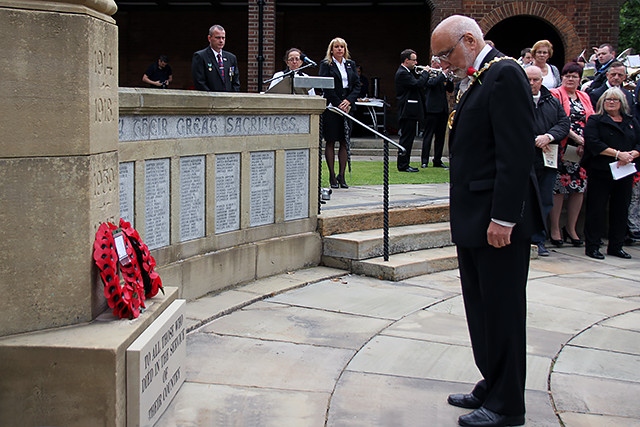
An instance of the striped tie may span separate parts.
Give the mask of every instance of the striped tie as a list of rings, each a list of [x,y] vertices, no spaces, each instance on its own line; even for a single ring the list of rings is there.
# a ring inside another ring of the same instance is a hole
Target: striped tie
[[[224,79],[225,75],[224,71],[224,67],[222,57],[220,53],[217,56],[219,69],[221,77]]]

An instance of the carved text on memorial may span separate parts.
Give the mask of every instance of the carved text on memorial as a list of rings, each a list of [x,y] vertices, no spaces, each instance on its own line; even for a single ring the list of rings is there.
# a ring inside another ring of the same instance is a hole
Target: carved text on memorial
[[[190,116],[158,115],[140,116],[129,115],[131,116],[121,116],[119,120],[119,141],[135,141],[206,137],[265,135],[294,134],[306,134],[310,132],[310,119],[308,115],[267,115],[263,116],[245,115],[222,115],[214,116],[210,115]]]

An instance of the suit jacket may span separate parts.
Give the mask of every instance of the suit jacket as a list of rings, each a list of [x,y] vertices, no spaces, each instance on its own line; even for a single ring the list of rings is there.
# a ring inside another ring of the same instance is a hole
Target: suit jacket
[[[515,60],[507,59],[492,64],[480,77],[481,85],[477,81],[464,93],[457,106],[454,123],[449,136],[450,150],[450,218],[452,238],[457,245],[467,247],[479,247],[488,246],[486,231],[492,218],[516,224],[511,235],[511,242],[529,240],[534,231],[543,228],[540,200],[537,191],[537,182],[532,168],[534,155],[533,104],[530,87],[524,71]],[[493,48],[484,59],[484,63],[503,55]]]
[[[217,60],[210,46],[194,53],[192,60],[192,75],[195,87],[198,90],[206,91],[239,92],[240,88],[239,72],[236,55],[223,50],[222,53],[224,68],[224,81],[220,73]]]
[[[424,72],[418,75],[414,72],[411,72],[401,64],[395,74],[395,84],[396,98],[398,102],[398,119],[422,120],[424,117],[424,108],[423,89],[428,79],[428,73]]]
[[[353,110],[355,107],[355,103],[359,95],[361,86],[360,79],[357,73],[356,64],[353,60],[344,60],[348,79],[348,87],[343,89],[342,79],[342,75],[333,61],[329,62],[325,59],[321,61],[318,74],[323,77],[332,77],[334,80],[334,89],[324,89],[323,95],[331,105],[337,107],[345,99],[349,100]]]
[[[447,96],[447,92],[452,93],[454,89],[454,85],[452,81],[446,78],[445,74],[439,72],[434,75],[430,75],[426,83],[425,92],[425,114],[444,113],[448,113],[449,107]]]

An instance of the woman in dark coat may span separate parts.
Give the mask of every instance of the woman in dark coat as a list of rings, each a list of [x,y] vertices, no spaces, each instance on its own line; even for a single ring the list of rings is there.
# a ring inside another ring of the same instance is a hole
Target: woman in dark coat
[[[321,63],[319,69],[319,76],[334,78],[334,89],[324,89],[323,96],[327,99],[327,103],[349,113],[357,99],[359,95],[361,83],[358,75],[355,62],[351,60],[346,41],[341,38],[334,38],[329,44],[326,56]],[[330,176],[330,184],[332,188],[348,188],[345,177],[348,155],[347,139],[351,130],[351,123],[341,115],[327,110],[323,114],[323,136],[326,142],[325,155]],[[340,145],[338,154],[339,168],[339,174],[335,175],[335,144],[336,140]]]
[[[640,155],[640,125],[630,114],[630,107],[623,92],[615,87],[607,90],[599,99],[597,105],[597,113],[590,117],[585,128],[585,153],[582,163],[586,168],[589,179],[585,218],[586,255],[596,259],[604,259],[604,255],[599,250],[599,243],[604,234],[607,204],[609,206],[608,243],[607,254],[627,259],[632,257],[623,248],[627,225],[627,216],[632,192],[633,174],[614,180],[611,168],[619,168],[636,161]]]

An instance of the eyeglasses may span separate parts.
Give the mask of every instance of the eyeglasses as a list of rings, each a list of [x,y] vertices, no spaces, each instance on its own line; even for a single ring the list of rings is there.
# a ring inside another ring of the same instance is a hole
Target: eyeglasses
[[[603,100],[606,102],[612,103],[616,103],[620,102],[620,100],[616,98],[607,98]]]
[[[580,79],[580,76],[576,75],[575,75],[566,74],[562,76],[563,78],[570,79]]]
[[[435,59],[438,63],[444,62],[442,61],[449,62],[449,56],[451,55],[465,35],[463,34],[458,40],[452,48],[447,51],[443,54],[437,55],[435,55],[431,58]]]

